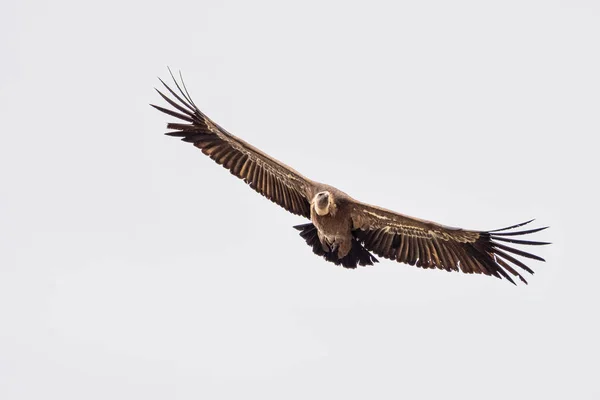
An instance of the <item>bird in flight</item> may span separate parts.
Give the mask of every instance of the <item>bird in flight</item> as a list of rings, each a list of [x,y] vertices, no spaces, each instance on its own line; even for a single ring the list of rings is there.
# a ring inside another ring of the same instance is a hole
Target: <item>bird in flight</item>
[[[372,253],[380,257],[423,268],[489,275],[515,283],[512,277],[518,277],[522,282],[527,283],[522,275],[523,271],[533,274],[532,270],[515,256],[544,261],[541,257],[513,247],[513,245],[545,245],[550,243],[517,239],[521,236],[541,231],[548,227],[521,230],[515,229],[532,222],[530,221],[500,229],[485,231],[468,230],[446,226],[433,222],[412,217],[358,201],[335,187],[310,180],[293,169],[228,132],[206,116],[193,102],[180,74],[181,85],[171,73],[176,91],[159,79],[172,98],[157,90],[159,94],[173,109],[152,105],[156,109],[178,120],[167,124],[168,131],[166,135],[177,137],[192,144],[259,193],[291,213],[307,218],[311,222],[294,226],[315,254],[334,264],[349,268],[372,265],[378,261]]]

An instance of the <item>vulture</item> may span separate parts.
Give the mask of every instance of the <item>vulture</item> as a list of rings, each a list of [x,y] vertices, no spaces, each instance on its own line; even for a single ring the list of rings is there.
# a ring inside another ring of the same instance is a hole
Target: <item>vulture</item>
[[[422,268],[489,275],[515,283],[514,277],[526,284],[523,271],[533,275],[533,270],[516,256],[543,261],[541,257],[514,247],[514,245],[536,246],[550,244],[546,242],[523,240],[521,236],[541,231],[548,227],[528,229],[520,228],[533,220],[495,230],[483,231],[456,228],[409,216],[358,201],[335,187],[310,180],[295,170],[228,132],[209,118],[195,105],[186,88],[180,73],[180,84],[171,73],[176,90],[159,80],[171,97],[157,89],[158,94],[173,108],[150,105],[177,120],[167,124],[167,135],[180,138],[185,142],[189,142],[260,194],[291,213],[304,217],[311,222],[294,226],[315,254],[334,264],[349,268],[372,265],[379,260],[373,255]]]

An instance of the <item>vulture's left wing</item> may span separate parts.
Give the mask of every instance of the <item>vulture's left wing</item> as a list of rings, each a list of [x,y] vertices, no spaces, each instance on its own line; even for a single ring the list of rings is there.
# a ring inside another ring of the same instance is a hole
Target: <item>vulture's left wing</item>
[[[516,266],[533,275],[533,271],[512,255],[543,261],[539,256],[514,248],[511,244],[528,245],[544,245],[550,243],[515,239],[515,237],[541,231],[548,227],[517,231],[512,230],[532,221],[492,231],[475,231],[449,227],[428,221],[410,217],[381,208],[358,202],[351,206],[354,235],[364,243],[364,247],[382,257],[424,268],[435,268],[496,276],[514,282],[509,273],[527,283]]]
[[[153,105],[158,110],[182,121],[175,123],[168,123],[167,128],[174,130],[165,134],[172,136],[181,137],[184,141],[192,143],[216,162],[226,168],[234,175],[243,180],[253,189],[290,212],[310,219],[310,204],[314,183],[296,171],[228,132],[212,121],[203,113],[199,110],[191,99],[182,81],[181,87],[173,76],[179,95],[161,80],[161,82],[176,101],[157,90],[161,97],[177,111]]]

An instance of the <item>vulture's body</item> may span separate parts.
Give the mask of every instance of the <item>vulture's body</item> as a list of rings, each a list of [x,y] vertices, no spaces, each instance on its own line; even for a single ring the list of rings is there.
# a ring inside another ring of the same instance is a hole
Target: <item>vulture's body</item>
[[[250,187],[290,212],[308,218],[311,222],[295,227],[317,255],[323,256],[326,260],[348,268],[355,268],[359,265],[372,265],[378,260],[371,254],[424,268],[434,268],[490,275],[514,282],[511,275],[526,282],[518,268],[532,274],[532,270],[514,256],[519,256],[544,261],[542,258],[505,244],[542,245],[548,243],[522,240],[514,237],[540,231],[546,228],[517,231],[512,230],[532,221],[493,231],[475,231],[449,227],[432,222],[411,217],[357,201],[345,193],[331,186],[312,181],[291,168],[229,133],[212,121],[196,107],[186,90],[174,80],[179,94],[161,81],[176,101],[158,91],[162,98],[172,106],[174,110],[157,106],[153,107],[182,121],[168,124],[169,131],[167,135],[181,137],[184,141],[192,143],[208,156],[226,168],[234,175],[244,180]]]

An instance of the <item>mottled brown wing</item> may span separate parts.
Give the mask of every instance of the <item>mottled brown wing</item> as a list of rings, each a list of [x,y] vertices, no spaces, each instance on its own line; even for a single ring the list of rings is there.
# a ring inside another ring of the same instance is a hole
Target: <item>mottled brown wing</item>
[[[166,126],[174,131],[165,133],[170,136],[181,137],[183,141],[192,143],[219,164],[226,168],[234,175],[244,180],[251,188],[292,213],[310,218],[310,197],[313,186],[312,182],[288,166],[276,160],[242,140],[229,133],[211,120],[199,110],[191,99],[182,81],[181,87],[172,75],[179,94],[174,91],[161,80],[161,82],[177,102],[157,90],[161,97],[177,111],[153,105],[157,109],[184,122],[170,123]]]
[[[544,245],[549,243],[514,239],[515,236],[525,235],[543,230],[547,227],[518,231],[511,231],[532,221],[501,229],[490,231],[474,231],[444,226],[433,222],[410,217],[377,207],[357,202],[352,209],[354,235],[362,241],[364,247],[382,257],[424,268],[433,268],[489,275],[508,280],[515,283],[509,274],[518,277],[522,282],[527,283],[521,274],[519,268],[533,275],[533,271],[513,255],[544,261],[541,257],[526,252],[504,244],[509,243],[523,245]]]

